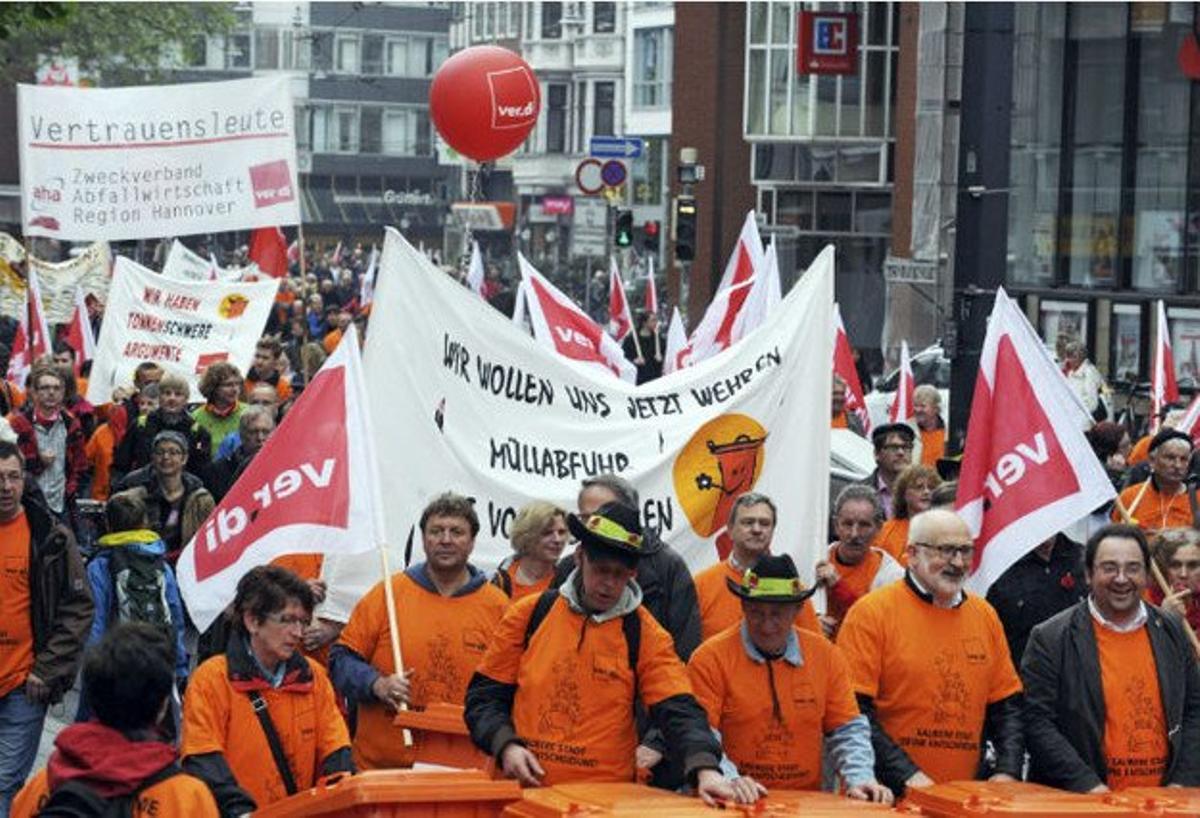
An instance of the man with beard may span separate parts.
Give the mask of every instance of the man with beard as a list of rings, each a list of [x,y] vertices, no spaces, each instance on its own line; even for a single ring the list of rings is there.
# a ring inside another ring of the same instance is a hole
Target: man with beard
[[[904,577],[904,569],[890,554],[871,546],[880,528],[882,512],[876,493],[867,486],[849,485],[844,488],[835,502],[834,523],[838,540],[829,546],[828,557],[816,565],[817,582],[827,588],[828,611],[819,619],[827,636],[834,638],[850,607],[868,593]]]
[[[966,523],[954,512],[936,509],[915,516],[910,527],[908,544],[909,566],[904,580],[869,593],[849,610],[837,640],[846,657],[860,708],[871,722],[877,779],[901,796],[906,788],[981,777],[996,781],[1014,781],[1020,776],[1024,758],[1021,717],[1021,683],[1013,667],[999,618],[987,602],[962,590],[976,550]],[[997,751],[994,765],[985,767],[983,749],[989,740]]]

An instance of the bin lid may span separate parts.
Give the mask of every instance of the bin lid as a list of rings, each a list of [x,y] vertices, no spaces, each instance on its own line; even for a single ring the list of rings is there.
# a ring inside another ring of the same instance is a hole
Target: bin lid
[[[470,735],[464,719],[464,710],[463,706],[446,703],[433,703],[421,710],[398,710],[392,724],[399,727],[464,736]]]
[[[1102,795],[1078,794],[1026,782],[961,781],[933,785],[925,788],[909,788],[904,799],[904,805],[920,807],[921,814],[937,818],[956,818],[960,816],[1011,816],[1015,818],[1061,818],[1074,815],[1138,818],[1138,811],[1129,804],[1106,803]]]
[[[525,790],[523,800],[507,806],[503,814],[507,818],[559,818],[564,815],[573,818],[632,818],[637,815],[655,818],[713,818],[715,812],[698,799],[632,783],[577,783]],[[866,804],[828,793],[775,790],[755,805],[742,808],[749,814],[767,817],[803,814],[807,818],[839,817],[877,811],[889,812],[886,806]]]
[[[1138,810],[1138,815],[1171,816],[1200,816],[1200,788],[1194,787],[1179,788],[1173,787],[1137,787],[1118,791],[1107,796],[1105,800],[1111,803],[1132,803]]]
[[[495,802],[498,806],[521,799],[521,790],[517,782],[509,780],[494,780],[477,770],[432,771],[396,770],[374,770],[340,778],[299,793],[255,811],[255,818],[298,818],[302,816],[329,816],[354,813],[354,809],[374,805],[430,803],[468,803]]]

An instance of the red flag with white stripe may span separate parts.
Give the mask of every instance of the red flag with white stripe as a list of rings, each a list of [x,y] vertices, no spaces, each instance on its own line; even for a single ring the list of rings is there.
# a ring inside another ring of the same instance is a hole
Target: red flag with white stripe
[[[1185,410],[1183,415],[1175,428],[1179,431],[1191,436],[1194,442],[1200,434],[1200,393],[1197,393]]]
[[[1162,409],[1181,400],[1177,384],[1170,336],[1164,302],[1160,300],[1157,304],[1158,315],[1154,362],[1151,383],[1151,432],[1157,432],[1161,422]]]
[[[750,211],[745,218],[738,240],[728,260],[717,292],[752,279],[763,267],[765,254],[754,211]]]
[[[659,305],[656,287],[656,283],[654,267],[654,256],[649,256],[647,260],[647,267],[646,280],[644,294],[644,308],[647,314],[657,314],[659,309]]]
[[[667,330],[666,345],[663,358],[663,371],[664,375],[686,367],[689,363],[690,349],[679,310],[676,306],[672,311],[672,317]]]
[[[75,306],[64,338],[74,351],[74,369],[76,376],[80,374],[83,363],[93,359],[95,355],[95,339],[84,294],[81,288],[75,287]]]
[[[633,320],[623,282],[615,259],[610,259],[610,274],[609,317],[608,328],[612,335],[619,343],[633,330]]]
[[[631,383],[636,382],[636,368],[625,357],[621,346],[593,320],[536,270],[522,255],[517,254],[526,296],[526,308],[536,341],[555,350],[564,357],[584,363],[602,367],[616,376]]]
[[[904,422],[915,424],[915,413],[913,407],[913,398],[915,386],[907,341],[903,340],[901,348],[900,373],[897,388],[890,407],[889,422],[893,423]]]
[[[835,303],[833,308],[834,328],[834,371],[847,385],[845,408],[858,416],[863,425],[864,431],[869,435],[872,427],[869,414],[865,404],[865,398],[862,386],[854,360],[852,351],[840,312],[840,307]]]
[[[1011,565],[1042,542],[1088,514],[1115,496],[1114,488],[1083,433],[1090,419],[1023,313],[1001,288],[989,321],[973,396],[957,497],[957,510],[970,527],[976,546],[974,570],[968,585],[980,595]]]

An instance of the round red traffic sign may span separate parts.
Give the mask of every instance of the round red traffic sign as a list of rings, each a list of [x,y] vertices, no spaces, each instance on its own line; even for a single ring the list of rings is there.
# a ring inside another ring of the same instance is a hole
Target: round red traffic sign
[[[602,179],[605,185],[609,187],[617,187],[624,183],[627,177],[627,171],[625,165],[617,160],[613,159],[605,162],[602,167],[601,174]]]
[[[594,195],[600,193],[606,185],[603,176],[603,166],[599,159],[587,158],[580,162],[575,173],[575,179],[577,186],[581,192],[587,195]]]

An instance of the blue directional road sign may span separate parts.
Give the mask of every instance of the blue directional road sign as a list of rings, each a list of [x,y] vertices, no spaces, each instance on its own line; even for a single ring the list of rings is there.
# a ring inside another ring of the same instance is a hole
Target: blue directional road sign
[[[595,157],[602,158],[638,158],[642,156],[644,145],[644,140],[637,137],[611,136],[592,136],[590,143],[590,154]]]

